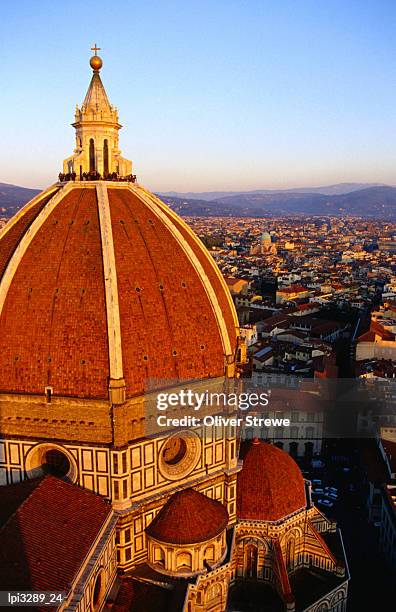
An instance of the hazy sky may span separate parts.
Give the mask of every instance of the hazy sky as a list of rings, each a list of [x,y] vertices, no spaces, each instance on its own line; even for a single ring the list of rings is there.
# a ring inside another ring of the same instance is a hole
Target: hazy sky
[[[395,0],[199,0],[151,1],[71,0],[1,1],[0,40],[0,106],[1,116],[0,181],[41,188],[55,181],[62,162],[74,149],[73,118],[75,104],[82,102],[92,74],[88,64],[92,44],[97,41],[104,64],[101,75],[111,102],[118,107],[123,126],[120,136],[122,153],[133,160],[138,179],[153,190],[221,190],[318,185],[347,181],[396,183],[396,4]]]

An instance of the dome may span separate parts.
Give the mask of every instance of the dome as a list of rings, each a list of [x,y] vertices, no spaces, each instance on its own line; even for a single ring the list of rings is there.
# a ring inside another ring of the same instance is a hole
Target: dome
[[[255,439],[250,445],[243,461],[243,468],[238,475],[237,486],[237,514],[239,519],[270,521],[276,521],[289,515],[306,506],[305,485],[303,476],[297,464],[287,453],[275,446]]]
[[[228,523],[228,513],[225,507],[220,503],[191,488],[187,488],[174,494],[163,507],[158,514],[146,529],[146,533],[151,537],[161,542],[179,545],[184,545],[205,542],[217,536],[224,531]]]
[[[261,238],[261,242],[272,242],[271,235],[270,236],[269,232],[265,231],[264,233],[263,231]]]
[[[233,364],[236,342],[237,318],[228,290],[217,267],[201,242],[184,222],[160,200],[137,184],[100,181],[71,181],[54,185],[37,196],[12,218],[0,233],[0,393],[43,394],[49,386],[53,395],[107,400],[111,381],[124,381],[127,397],[139,395],[145,391],[195,379],[224,376],[228,364]]]

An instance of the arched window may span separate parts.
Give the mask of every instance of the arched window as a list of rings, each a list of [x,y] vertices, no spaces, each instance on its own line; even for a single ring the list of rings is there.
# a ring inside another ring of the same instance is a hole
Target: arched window
[[[286,545],[286,565],[288,570],[289,570],[293,569],[294,565],[295,557],[295,541],[294,537],[290,537]]]
[[[89,168],[90,172],[94,172],[96,170],[95,163],[95,154],[94,139],[91,138],[89,142]]]
[[[305,444],[305,457],[312,458],[313,454],[314,445],[312,442],[308,442],[306,443]]]
[[[245,548],[245,568],[246,576],[250,578],[257,578],[258,551],[257,545],[253,544],[248,544]]]
[[[207,547],[204,552],[204,559],[209,562],[213,562],[214,560],[214,547],[215,546],[211,545]]]
[[[216,601],[217,600],[221,600],[222,596],[222,588],[220,583],[216,583],[209,587],[209,588],[207,592],[206,601],[207,604],[209,604],[213,605]]]
[[[192,557],[191,553],[187,552],[182,552],[178,554],[177,559],[177,569],[191,569],[192,565]]]
[[[165,565],[165,553],[163,549],[159,547],[157,547],[155,548],[154,559],[155,563],[160,565],[163,566]]]
[[[104,175],[106,176],[109,172],[109,164],[108,145],[108,141],[106,138],[104,141],[103,150],[104,170]]]
[[[97,575],[95,581],[92,594],[92,603],[91,608],[94,612],[99,609],[103,600],[103,597],[105,593],[105,589],[104,572],[102,568]]]

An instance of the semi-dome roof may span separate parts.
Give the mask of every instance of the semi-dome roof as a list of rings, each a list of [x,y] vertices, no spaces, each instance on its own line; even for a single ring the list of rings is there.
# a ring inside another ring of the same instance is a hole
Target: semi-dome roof
[[[110,381],[125,381],[127,397],[181,381],[224,375],[226,363],[232,363],[235,354],[237,318],[227,289],[219,271],[203,245],[186,224],[160,200],[137,184],[100,181],[72,181],[55,185],[32,200],[0,232],[0,392],[43,394],[46,387],[51,386],[53,395],[87,398],[107,398]]]
[[[287,453],[273,445],[255,439],[250,445],[243,461],[243,467],[237,478],[237,512],[238,518],[243,519],[269,521],[277,521],[306,506],[305,486],[304,479],[298,466],[295,462]]]
[[[228,526],[228,511],[222,504],[191,488],[187,488],[172,495],[154,519],[146,529],[148,535],[161,542],[178,545],[184,545],[205,542],[217,536]]]

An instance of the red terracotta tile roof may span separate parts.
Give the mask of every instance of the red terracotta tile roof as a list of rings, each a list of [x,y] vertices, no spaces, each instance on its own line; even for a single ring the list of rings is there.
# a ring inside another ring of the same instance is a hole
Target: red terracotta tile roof
[[[109,356],[102,245],[96,192],[94,188],[74,186],[57,204],[32,239],[13,276],[0,317],[0,392],[13,392],[43,394],[45,386],[52,386],[54,395],[103,399],[108,398]],[[127,189],[108,187],[108,194],[113,236],[118,287],[123,365],[128,397],[142,393],[146,390],[183,381],[224,375],[224,352],[218,324],[199,270],[190,256],[163,221],[149,208],[162,211],[193,252],[210,283],[223,315],[232,353],[236,350],[236,316],[228,290],[216,269],[216,264],[205,248],[167,207],[145,192],[143,197],[151,199],[150,207],[140,194]],[[21,239],[49,199],[45,198],[25,211],[13,227],[0,238],[0,280]]]
[[[375,332],[371,331],[367,331],[367,332],[358,337],[358,342],[374,342],[375,340],[375,336],[376,336]]]
[[[202,281],[192,263],[166,227],[136,195],[127,190],[109,189],[109,195],[117,272],[124,371],[128,395],[142,393],[145,381],[150,381],[159,386],[162,380],[177,381],[220,376],[224,374],[224,353],[216,320]],[[227,314],[229,336],[234,350],[236,341],[235,328],[231,322],[231,309],[227,301],[225,290],[220,284],[213,286],[223,311]],[[186,234],[185,238],[195,253],[199,247],[201,263],[213,284],[214,264],[209,254],[195,244]]]
[[[285,294],[294,293],[298,293],[309,292],[310,290],[305,287],[301,285],[291,285],[287,287],[279,288],[278,288],[277,292],[280,293],[287,293]]]
[[[9,518],[16,512],[19,507],[38,485],[41,481],[41,479],[36,479],[32,480],[27,480],[15,485],[2,486],[0,490],[0,497],[1,501],[0,506],[0,528],[4,525]]]
[[[75,189],[64,197],[42,225],[41,229],[32,240],[17,269],[6,297],[0,320],[0,391],[44,394],[44,386],[52,385],[55,395],[99,398],[108,396],[109,367],[104,278],[99,221],[95,189]],[[3,250],[3,240],[0,240],[0,255]]]
[[[162,542],[177,544],[191,544],[206,541],[217,536],[225,529],[228,523],[228,511],[221,503],[206,496],[189,487],[172,495],[168,501],[146,529],[148,535]]]
[[[282,450],[270,444],[255,440],[250,444],[243,461],[243,467],[237,478],[237,512],[238,518],[243,519],[269,521],[276,521],[306,506],[305,486],[304,479],[298,466],[292,458]]]
[[[297,306],[297,310],[301,312],[302,311],[308,310],[315,309],[319,308],[320,310],[322,308],[321,304],[320,304],[316,302],[309,302],[311,303],[307,303],[301,304]]]
[[[0,275],[3,275],[8,262],[21,238],[29,227],[34,219],[53,195],[55,194],[52,193],[39,200],[33,205],[27,204],[19,219],[12,225],[14,218],[9,221],[9,225],[5,227],[3,236],[1,239],[0,262]]]
[[[371,321],[370,330],[363,335],[359,336],[358,341],[359,342],[369,341],[374,342],[376,336],[379,336],[381,340],[386,341],[395,341],[395,334],[385,329],[381,324],[376,321]]]
[[[125,612],[129,611],[136,612],[182,612],[186,591],[188,584],[186,581],[180,581],[171,588],[163,588],[156,584],[135,579],[133,576],[126,576],[122,578],[121,585],[114,603],[111,607],[112,612]]]
[[[197,245],[196,241],[191,239],[190,229],[180,217],[172,215],[172,212],[169,207],[162,203],[164,213],[172,220],[174,224],[188,242],[194,253],[203,267],[216,294],[225,321],[232,346],[236,345],[236,333],[234,316],[236,317],[235,311],[230,308],[230,301],[229,292],[225,290],[224,286],[218,274],[217,266],[212,257],[208,252],[204,246],[203,248],[200,240]],[[209,260],[210,265],[208,265],[208,254]]]
[[[101,528],[112,512],[111,505],[95,494],[49,475],[29,486],[24,483],[2,487],[1,494],[2,504],[13,512],[0,530],[0,590],[18,590],[69,591],[72,581],[95,540]]]

